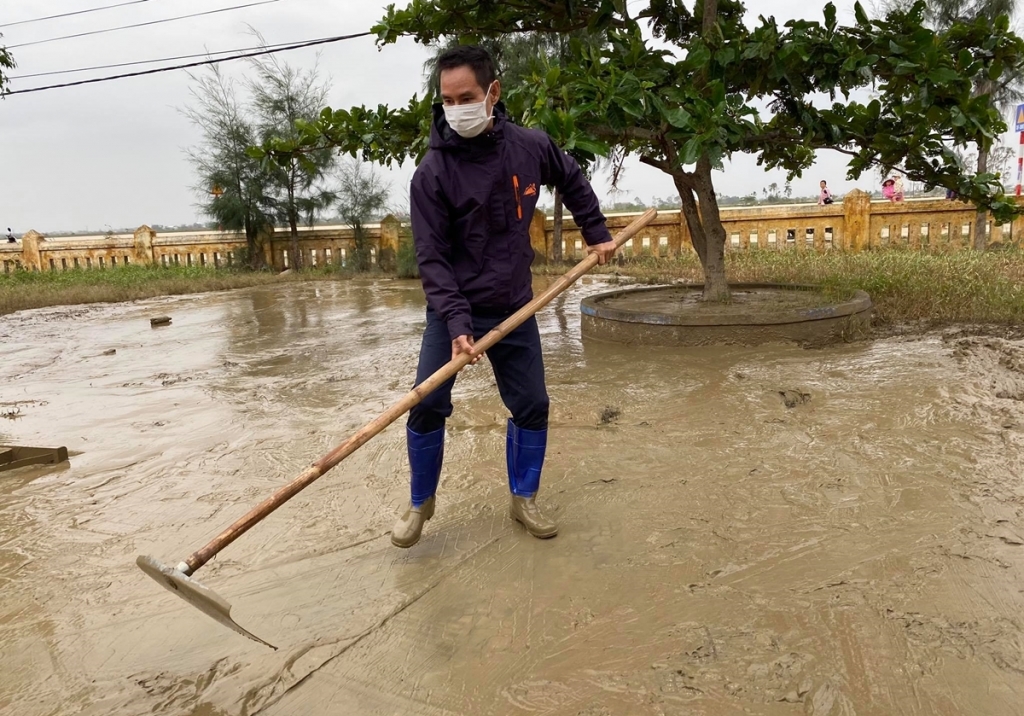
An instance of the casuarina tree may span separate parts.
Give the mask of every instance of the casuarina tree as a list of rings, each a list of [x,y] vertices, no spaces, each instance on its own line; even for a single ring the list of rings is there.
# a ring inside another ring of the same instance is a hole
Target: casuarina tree
[[[261,268],[264,263],[260,235],[273,225],[273,216],[269,213],[267,195],[270,178],[259,162],[248,155],[247,149],[260,139],[255,123],[238,97],[234,84],[214,64],[203,74],[192,77],[194,85],[191,91],[194,102],[182,112],[202,131],[203,141],[199,146],[189,149],[188,154],[198,176],[196,192],[202,199],[201,207],[204,213],[213,218],[222,229],[245,232],[247,260],[251,268]]]
[[[4,95],[7,90],[9,79],[5,71],[16,68],[16,64],[11,53],[2,45],[0,45],[0,98]],[[0,34],[1,39],[3,34]]]
[[[725,235],[711,173],[737,152],[753,154],[766,169],[784,168],[792,179],[811,166],[818,150],[830,149],[847,155],[851,180],[876,167],[897,167],[913,181],[952,189],[1006,221],[1018,212],[993,173],[968,174],[958,163],[955,149],[975,145],[987,148],[1006,126],[987,96],[977,96],[973,78],[983,74],[997,79],[1007,67],[1021,67],[1024,42],[1011,32],[1005,15],[993,21],[956,22],[943,31],[927,27],[923,1],[872,20],[858,2],[852,24],[839,25],[835,5],[825,4],[820,20],[794,20],[781,25],[771,16],[750,20],[740,0],[649,0],[633,4],[622,0],[555,0],[533,3],[468,0],[413,0],[404,9],[390,6],[376,30],[381,45],[409,35],[424,43],[454,34],[469,40],[512,32],[600,32],[606,41],[597,47],[574,41],[560,69],[517,91],[534,96],[567,96],[572,102],[552,109],[568,133],[604,154],[616,149],[666,173],[674,182],[693,244],[705,270],[705,300],[728,300],[724,255]],[[302,125],[297,142],[264,145],[264,151],[287,154],[332,145],[366,159],[388,163],[424,152],[428,101],[415,98],[406,108],[324,110],[316,121]],[[861,99],[873,89],[874,99]]]
[[[367,271],[371,268],[370,243],[365,224],[371,220],[378,219],[387,207],[390,194],[390,187],[372,167],[355,160],[349,160],[340,164],[338,168],[336,211],[341,220],[353,229],[355,247],[350,267],[356,271]]]
[[[279,138],[286,141],[297,139],[297,123],[314,119],[325,101],[329,88],[320,78],[317,68],[302,70],[289,65],[272,56],[251,60],[255,75],[248,82],[257,129],[263,139]],[[293,154],[276,163],[263,163],[263,170],[268,173],[267,203],[278,224],[287,226],[289,230],[292,261],[290,267],[302,270],[304,262],[299,248],[298,235],[299,222],[312,225],[317,217],[336,201],[336,193],[328,186],[330,173],[337,161],[337,154],[328,148],[299,154]]]

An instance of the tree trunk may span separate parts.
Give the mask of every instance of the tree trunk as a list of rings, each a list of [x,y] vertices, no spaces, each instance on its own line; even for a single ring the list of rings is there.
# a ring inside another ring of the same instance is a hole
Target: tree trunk
[[[290,234],[290,244],[293,265],[290,267],[296,271],[302,270],[304,262],[299,247],[299,241],[297,225],[298,221],[297,212],[295,207],[294,184],[294,170],[292,170],[291,179],[288,188],[288,204],[286,208],[289,222]]]
[[[552,260],[557,263],[563,261],[563,206],[562,197],[557,187],[554,191],[553,226],[553,235]]]
[[[364,272],[369,271],[371,267],[370,260],[370,254],[368,238],[362,224],[359,220],[349,222],[353,229],[354,245],[352,267],[355,272]]]
[[[973,249],[980,251],[984,251],[987,246],[987,237],[986,232],[989,218],[987,210],[979,210],[976,215],[974,228]],[[979,146],[977,172],[979,175],[987,172],[988,168],[989,151]]]
[[[702,266],[706,265],[707,249],[707,243],[693,191],[680,176],[673,176],[674,182],[681,200],[682,213],[690,233],[691,242],[697,254]]]
[[[702,301],[729,301],[730,294],[725,272],[724,251],[725,233],[710,176],[710,162],[703,158],[698,162],[696,173],[685,176],[673,176],[682,204],[682,213],[687,223],[693,245],[703,268],[705,280]]]
[[[705,36],[712,30],[717,20],[717,14],[718,0],[704,0],[702,27],[702,31]]]
[[[706,256],[702,263],[705,276],[705,284],[702,298],[706,301],[728,301],[730,297],[729,287],[726,279],[724,250],[726,235],[721,219],[720,212],[711,177],[711,162],[705,154],[698,161],[694,175],[695,189],[699,203],[700,219],[706,242]]]
[[[712,165],[708,156],[704,154],[698,159],[695,170],[692,174],[692,193],[688,190],[690,207],[688,211],[684,200],[684,211],[696,249],[698,245],[698,234],[703,250],[697,248],[705,278],[702,300],[716,302],[728,301],[731,296],[726,278],[724,252],[725,234],[711,176]],[[703,0],[702,35],[709,41],[717,20],[718,0]],[[702,82],[708,82],[706,69],[702,74]],[[694,225],[700,223],[699,232],[694,232]],[[698,204],[694,202],[693,192],[696,196]]]
[[[257,269],[256,263],[258,254],[257,243],[257,234],[251,216],[247,214],[244,219],[244,229],[246,237],[246,244],[248,252],[248,260],[249,268],[253,270]]]
[[[302,269],[304,264],[303,258],[299,246],[299,239],[297,225],[297,218],[294,212],[289,211],[290,241],[291,251],[293,260],[293,264],[292,268],[297,271]]]

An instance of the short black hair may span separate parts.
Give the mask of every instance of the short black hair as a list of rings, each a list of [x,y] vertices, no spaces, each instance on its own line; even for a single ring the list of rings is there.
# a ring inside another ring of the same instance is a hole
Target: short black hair
[[[471,45],[460,45],[445,51],[437,58],[436,67],[438,82],[442,71],[467,66],[473,71],[479,85],[485,92],[497,77],[495,65],[491,55],[482,47]]]

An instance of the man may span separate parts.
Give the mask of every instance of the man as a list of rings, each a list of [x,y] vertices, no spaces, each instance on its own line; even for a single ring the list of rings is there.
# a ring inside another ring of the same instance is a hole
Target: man
[[[616,252],[596,196],[576,162],[556,147],[545,133],[513,126],[506,117],[493,61],[484,49],[463,45],[442,54],[437,62],[442,103],[434,106],[430,149],[413,177],[410,193],[412,225],[416,254],[428,306],[416,380],[417,385],[461,353],[471,353],[477,340],[532,299],[530,224],[541,186],[555,185],[580,228],[589,251],[597,254],[602,265]],[[549,409],[537,322],[532,317],[488,351],[500,396],[512,415],[507,425],[506,450],[511,502],[510,515],[536,537],[547,538],[557,535],[557,525],[543,514],[535,502],[546,448]],[[393,544],[411,548],[419,539],[425,522],[434,515],[436,491],[442,466],[445,419],[451,415],[453,378],[411,410],[407,424],[407,442],[411,473],[411,501],[391,532]]]
[[[8,227],[7,232],[6,238],[8,243],[16,243],[16,238],[13,233],[10,227]]]

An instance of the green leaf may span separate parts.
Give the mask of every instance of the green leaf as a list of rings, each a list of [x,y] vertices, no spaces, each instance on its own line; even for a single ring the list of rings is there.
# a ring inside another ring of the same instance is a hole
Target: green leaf
[[[594,140],[583,138],[578,138],[575,144],[576,148],[597,156],[607,156],[610,152],[610,148],[606,143]]]
[[[692,117],[683,107],[676,107],[666,110],[664,113],[665,118],[671,126],[682,129],[690,128]]]
[[[835,31],[837,24],[837,13],[835,5],[831,2],[826,4],[824,9],[825,23],[827,29],[831,32]]]
[[[937,68],[927,74],[927,79],[932,83],[941,85],[955,82],[961,79],[960,74],[951,68]]]
[[[696,138],[692,138],[684,144],[683,150],[680,156],[680,163],[685,166],[695,164],[702,154],[702,146],[700,141]]]
[[[736,58],[736,50],[731,47],[723,47],[715,53],[715,59],[718,64],[725,65],[732,63]]]
[[[860,25],[869,25],[870,23],[868,16],[860,2],[859,1],[855,3],[854,9],[856,22]]]

